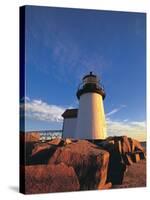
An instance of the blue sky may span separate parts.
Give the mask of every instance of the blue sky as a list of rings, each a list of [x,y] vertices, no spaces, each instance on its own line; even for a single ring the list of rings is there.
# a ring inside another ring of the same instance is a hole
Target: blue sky
[[[78,102],[76,96],[77,88],[83,76],[91,71],[99,75],[105,88],[106,93],[106,97],[104,101],[104,105],[108,127],[108,134],[112,135],[116,133],[121,135],[126,134],[133,136],[136,134],[138,139],[145,138],[146,102],[146,15],[143,13],[119,12],[91,10],[57,8],[30,6],[26,6],[26,13],[25,53],[26,77],[26,130],[51,129],[62,129],[62,122],[61,113],[67,108],[78,107]]]

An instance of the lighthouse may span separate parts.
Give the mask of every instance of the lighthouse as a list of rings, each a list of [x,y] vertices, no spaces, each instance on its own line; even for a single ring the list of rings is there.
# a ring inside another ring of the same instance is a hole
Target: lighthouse
[[[75,138],[80,139],[105,139],[106,137],[106,125],[103,101],[105,98],[105,92],[103,87],[100,82],[99,77],[94,74],[91,71],[89,74],[83,77],[82,82],[79,87],[76,94],[79,101],[79,106],[77,118],[76,127]]]

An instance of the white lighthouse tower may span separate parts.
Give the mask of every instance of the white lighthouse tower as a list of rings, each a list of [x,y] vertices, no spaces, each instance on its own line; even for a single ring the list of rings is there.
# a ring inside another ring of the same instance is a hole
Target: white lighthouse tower
[[[75,138],[80,139],[105,139],[107,135],[106,134],[106,127],[105,116],[104,112],[103,101],[105,97],[105,93],[103,88],[100,83],[98,77],[91,72],[87,75],[83,77],[82,82],[79,87],[77,93],[77,97],[79,101],[79,107],[77,119],[77,124],[76,129]]]

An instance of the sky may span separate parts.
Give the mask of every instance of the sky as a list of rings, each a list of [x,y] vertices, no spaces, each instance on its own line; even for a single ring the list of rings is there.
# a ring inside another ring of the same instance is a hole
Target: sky
[[[146,140],[146,15],[142,13],[106,11],[95,10],[75,9],[58,8],[34,6],[26,6],[26,13],[25,36],[25,64],[26,70],[25,74],[26,80],[25,105],[25,125],[26,131],[33,130],[57,130],[62,129],[62,124],[63,120],[61,116],[65,109],[70,108],[78,108],[78,101],[76,95],[77,88],[81,81],[82,77],[92,71],[99,76],[101,81],[105,88],[106,96],[104,102],[104,106],[106,118],[108,135],[127,135],[142,140]]]

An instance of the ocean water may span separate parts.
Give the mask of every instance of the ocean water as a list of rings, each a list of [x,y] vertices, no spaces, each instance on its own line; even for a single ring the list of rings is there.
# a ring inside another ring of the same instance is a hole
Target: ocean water
[[[61,138],[62,136],[62,130],[49,130],[47,131],[39,131],[40,135],[40,140],[48,140],[56,138]]]

